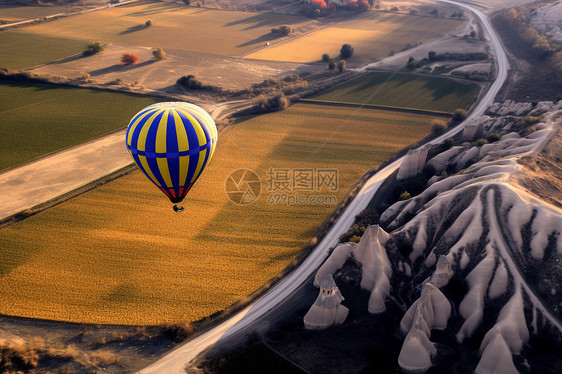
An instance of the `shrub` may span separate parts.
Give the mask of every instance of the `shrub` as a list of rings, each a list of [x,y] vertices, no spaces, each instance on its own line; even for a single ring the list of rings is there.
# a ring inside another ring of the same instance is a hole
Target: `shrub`
[[[138,60],[138,58],[136,55],[127,53],[124,53],[121,57],[121,63],[125,65],[131,65],[135,64]]]
[[[331,60],[333,61],[330,61],[328,64],[328,68],[329,70],[333,70],[335,69],[337,65],[335,61]]]
[[[367,1],[363,0],[358,3],[358,10],[362,12],[365,12],[369,10],[370,8],[370,6]]]
[[[90,82],[91,76],[89,73],[82,73],[80,77],[80,81],[84,83],[88,83]]]
[[[458,108],[460,109],[456,109],[453,114],[452,119],[453,122],[460,122],[466,119],[467,114],[466,110],[462,109]]]
[[[273,110],[282,110],[287,108],[289,104],[289,102],[287,98],[283,95],[276,95],[276,96],[269,100],[270,105]]]
[[[348,241],[354,243],[359,243],[361,239],[361,237],[357,235],[355,235],[351,237]]]
[[[330,56],[329,55],[325,53],[325,54],[322,55],[322,61],[327,62],[331,61],[330,60]]]
[[[418,13],[416,9],[411,9],[409,12],[410,15],[416,15]]]
[[[443,143],[447,149],[448,149],[454,146],[455,144],[455,142],[453,138],[446,138],[443,142]]]
[[[355,223],[343,234],[339,237],[340,242],[345,242],[352,241],[352,238],[356,237],[356,238],[360,239],[364,232],[365,232],[366,228],[364,225],[362,225]],[[355,241],[358,242],[359,240]]]
[[[86,46],[86,48],[83,52],[84,55],[88,56],[96,54],[102,51],[103,51],[104,47],[103,43],[98,41],[94,41],[92,42]]]
[[[163,335],[170,339],[172,341],[176,343],[183,341],[189,337],[193,332],[193,326],[188,323],[183,324],[169,324],[163,326]]]
[[[158,48],[152,51],[152,52],[156,60],[162,60],[166,59],[166,55],[165,51],[161,48]]]
[[[538,117],[532,116],[528,116],[521,119],[523,120],[523,124],[526,125],[526,126],[535,124],[540,122],[540,118]]]
[[[492,143],[500,140],[500,134],[498,133],[489,133],[486,138],[487,142]]]
[[[183,0],[184,3],[189,6],[191,2],[190,0]]]
[[[473,30],[472,30],[469,35],[472,39],[473,38],[476,36],[476,32]]]
[[[433,61],[435,59],[436,55],[437,55],[435,51],[429,51],[428,53],[428,57],[429,61]]]
[[[223,91],[222,87],[204,84],[200,81],[193,75],[189,75],[180,77],[176,82],[179,85],[186,88],[196,90],[200,90],[216,92],[221,92]]]
[[[283,25],[277,28],[273,28],[271,29],[271,33],[284,35],[285,36],[289,35],[293,30],[291,25]]]
[[[145,26],[148,27],[152,26],[152,22],[151,20],[148,20],[145,22]]]
[[[346,70],[346,61],[344,60],[340,60],[337,64],[337,68],[340,73]]]
[[[268,99],[264,97],[259,98],[257,105],[259,112],[265,113],[282,110],[288,107],[289,101],[284,95],[280,94]]]
[[[437,120],[433,121],[431,126],[431,130],[433,134],[440,135],[444,133],[447,128],[446,124],[442,121]]]
[[[391,11],[398,11],[401,9],[397,6],[395,5],[391,7],[390,10]]]
[[[489,142],[486,139],[482,138],[481,138],[476,141],[476,145],[479,147],[481,147]]]
[[[407,191],[403,191],[400,195],[399,199],[402,201],[410,199],[411,197],[410,193]]]
[[[340,50],[341,57],[344,59],[348,59],[353,55],[354,51],[353,47],[349,44],[343,44]]]

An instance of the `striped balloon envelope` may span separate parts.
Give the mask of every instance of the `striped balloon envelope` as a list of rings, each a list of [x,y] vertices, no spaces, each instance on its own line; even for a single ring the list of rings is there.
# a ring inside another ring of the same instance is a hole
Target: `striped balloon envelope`
[[[126,134],[126,146],[132,158],[143,173],[174,203],[181,202],[201,174],[213,155],[216,146],[217,136],[217,130],[213,119],[204,109],[192,104],[181,102],[164,102],[151,105],[143,109],[133,117],[128,126]]]

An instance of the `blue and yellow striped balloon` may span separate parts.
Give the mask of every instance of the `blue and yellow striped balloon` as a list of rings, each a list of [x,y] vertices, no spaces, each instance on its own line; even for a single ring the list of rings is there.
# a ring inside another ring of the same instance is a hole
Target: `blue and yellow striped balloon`
[[[182,102],[164,102],[151,105],[143,109],[133,117],[128,126],[126,134],[126,141],[127,149],[137,165],[150,180],[167,195],[173,203],[178,203],[184,198],[198,178],[210,160],[215,150],[217,138],[217,131],[214,121],[206,111],[195,105]]]

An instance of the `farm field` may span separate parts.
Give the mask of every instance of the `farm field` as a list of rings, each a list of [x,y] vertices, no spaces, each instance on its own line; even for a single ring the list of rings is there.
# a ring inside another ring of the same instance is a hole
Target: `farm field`
[[[249,54],[245,58],[285,61],[305,63],[319,62],[324,52],[334,58],[338,56],[342,44],[349,43],[354,47],[354,54],[347,63],[356,65],[374,61],[388,55],[392,51],[401,51],[408,43],[413,44],[430,40],[459,26],[463,21],[458,20],[399,14],[375,11],[366,12],[361,18],[356,18],[329,26],[288,42]]]
[[[35,34],[27,34],[22,32],[12,31],[2,31],[0,34],[0,47],[5,51],[9,51],[9,53],[0,53],[0,68],[21,69],[57,60],[83,51],[87,43],[81,40],[46,36]]]
[[[58,6],[0,6],[0,21],[13,22],[42,17],[63,13],[76,10],[72,7]]]
[[[372,72],[357,78],[328,91],[309,97],[315,100],[342,102],[357,104],[369,104],[401,107],[449,112],[453,112],[457,108],[467,109],[474,101],[479,90],[479,86],[475,84],[467,84],[444,78],[387,73]],[[409,94],[413,92],[417,94]]]
[[[86,41],[99,40],[105,43],[111,42],[139,46],[168,49],[173,49],[211,53],[229,56],[238,56],[262,46],[271,39],[270,29],[285,24],[290,24],[297,28],[316,25],[317,21],[302,17],[276,14],[213,10],[186,6],[180,3],[164,2],[156,2],[137,5],[131,5],[106,9],[94,12],[27,27],[22,32],[56,37],[81,39]],[[151,27],[145,27],[145,22],[149,20],[153,23]]]
[[[51,86],[33,86],[22,84],[0,83],[0,115],[2,119],[0,125],[0,170],[27,162],[39,156],[71,146],[80,144],[114,130],[127,126],[130,115],[143,107],[154,103],[153,99],[137,97],[125,94],[83,89],[59,88]]]
[[[186,212],[176,215],[165,197],[138,171],[0,230],[0,314],[80,322],[118,324],[158,324],[167,322],[194,321],[218,311],[249,294],[286,267],[305,243],[314,236],[318,227],[335,207],[334,203],[311,205],[283,205],[271,200],[275,178],[268,174],[269,168],[338,168],[339,187],[334,191],[323,189],[312,193],[317,195],[334,196],[338,202],[364,171],[428,133],[434,117],[368,109],[298,104],[285,111],[264,115],[232,125],[219,134],[219,146],[212,161],[183,204]],[[253,204],[241,206],[230,202],[225,193],[225,182],[229,173],[240,168],[254,169],[262,180],[262,194]]]

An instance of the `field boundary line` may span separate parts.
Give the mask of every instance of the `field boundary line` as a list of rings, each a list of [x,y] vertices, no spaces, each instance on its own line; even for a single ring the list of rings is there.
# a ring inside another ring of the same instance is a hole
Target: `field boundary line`
[[[449,112],[437,111],[421,109],[402,107],[368,104],[361,104],[362,108],[383,110],[390,111],[410,113],[417,114],[430,115],[443,117],[450,118],[453,114]],[[348,103],[332,101],[321,100],[307,99],[300,99],[296,102],[302,103],[329,106],[356,107],[360,104],[354,103]]]

